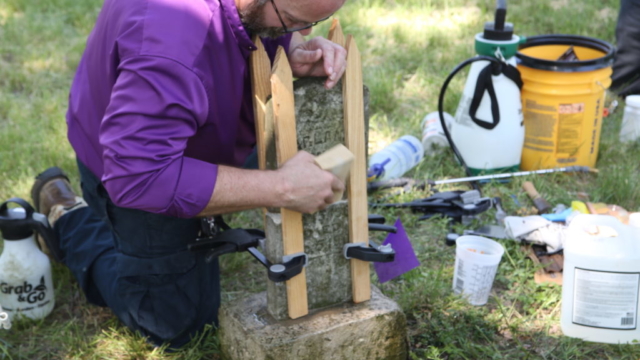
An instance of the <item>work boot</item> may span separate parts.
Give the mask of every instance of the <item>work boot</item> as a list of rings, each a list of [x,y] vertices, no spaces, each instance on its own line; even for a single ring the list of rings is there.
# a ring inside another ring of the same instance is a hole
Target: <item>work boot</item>
[[[87,206],[87,203],[72,190],[69,180],[65,173],[57,167],[51,167],[37,176],[31,191],[31,196],[37,211],[48,217],[49,224],[53,227],[59,218],[70,211]],[[42,250],[58,261],[61,261],[62,255],[57,237],[51,240],[46,242],[42,237],[38,236],[38,242]]]

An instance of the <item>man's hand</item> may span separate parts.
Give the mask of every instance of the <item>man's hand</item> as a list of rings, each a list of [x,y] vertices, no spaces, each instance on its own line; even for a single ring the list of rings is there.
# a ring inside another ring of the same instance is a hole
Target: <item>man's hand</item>
[[[198,217],[222,214],[263,207],[281,207],[304,213],[312,213],[325,208],[334,201],[334,191],[344,191],[345,185],[341,180],[330,172],[323,170],[314,162],[315,157],[304,151],[300,151],[286,162],[277,170],[251,170],[219,165],[214,191],[205,208],[197,215]]]
[[[345,186],[343,182],[330,172],[323,170],[314,163],[314,156],[304,151],[300,151],[286,162],[277,170],[279,174],[282,184],[281,190],[284,203],[280,206],[292,210],[304,213],[313,213],[319,210],[326,208],[329,204],[333,203],[334,191],[344,191]]]
[[[342,76],[346,67],[346,50],[342,47],[322,37],[316,37],[304,43],[302,37],[299,33],[295,33],[292,39],[288,56],[294,77],[318,76],[328,76],[325,86],[328,89],[332,88],[339,80]]]

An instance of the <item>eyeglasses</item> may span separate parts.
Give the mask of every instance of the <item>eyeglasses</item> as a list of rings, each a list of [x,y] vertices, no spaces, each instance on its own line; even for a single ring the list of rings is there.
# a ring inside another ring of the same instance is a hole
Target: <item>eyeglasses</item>
[[[276,6],[274,0],[270,0],[271,3],[281,23],[282,27],[282,32],[285,33],[291,33],[307,29],[312,27],[323,21],[329,19],[332,15],[322,19],[315,22],[309,23],[306,25],[301,27],[293,28],[287,28],[287,27],[280,14],[277,7]]]

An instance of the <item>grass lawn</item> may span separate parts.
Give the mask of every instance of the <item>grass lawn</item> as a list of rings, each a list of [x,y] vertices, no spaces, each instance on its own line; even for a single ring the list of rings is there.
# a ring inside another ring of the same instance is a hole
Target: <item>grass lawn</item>
[[[372,271],[372,282],[401,305],[408,319],[411,359],[639,359],[640,347],[586,342],[563,336],[560,327],[561,287],[553,285],[537,285],[532,278],[536,268],[514,240],[502,240],[505,251],[488,305],[473,307],[451,292],[455,248],[446,246],[447,221],[441,218],[418,221],[418,216],[405,209],[370,209],[392,220],[401,217],[422,266],[381,285]],[[73,175],[73,184],[78,184],[73,152],[66,139],[65,115],[69,87],[88,35],[101,8],[101,0],[0,0],[0,201],[16,196],[28,199],[34,175],[51,165],[58,165]],[[436,110],[439,91],[447,75],[460,62],[474,56],[474,35],[482,30],[484,22],[493,20],[494,0],[349,0],[337,15],[345,33],[354,35],[362,55],[365,85],[370,89],[369,154],[377,151],[404,134],[421,137],[420,121],[427,114]],[[147,345],[144,340],[121,326],[109,310],[88,305],[68,270],[55,264],[56,307],[49,317],[40,321],[15,321],[11,330],[0,330],[0,359],[187,359],[218,358],[219,343],[212,328],[179,352],[164,353]],[[623,103],[616,112],[604,119],[597,166],[599,174],[549,174],[514,178],[508,183],[492,182],[481,186],[483,196],[500,196],[508,214],[523,214],[530,211],[530,204],[521,183],[531,180],[551,204],[568,204],[581,192],[588,194],[590,201],[619,205],[630,211],[640,211],[640,143],[622,144],[618,141]],[[510,2],[507,17],[518,35],[568,34],[589,36],[613,43],[619,0],[539,0]],[[262,290],[264,274],[246,254],[233,254],[223,258],[223,301],[230,301],[249,291]],[[407,175],[417,179],[441,179],[465,176],[450,150],[426,159]],[[370,201],[403,202],[430,196],[427,191],[413,190],[400,193],[386,192],[372,195]],[[464,73],[451,81],[444,110],[453,114],[464,84]],[[233,224],[240,226],[256,222],[256,211],[233,215]],[[494,209],[483,213],[473,226],[493,222]],[[325,22],[314,30],[314,35],[326,35],[329,26]],[[441,191],[465,188],[465,183],[437,187]],[[246,278],[256,279],[248,287]],[[454,230],[461,231],[465,228],[458,224]]]

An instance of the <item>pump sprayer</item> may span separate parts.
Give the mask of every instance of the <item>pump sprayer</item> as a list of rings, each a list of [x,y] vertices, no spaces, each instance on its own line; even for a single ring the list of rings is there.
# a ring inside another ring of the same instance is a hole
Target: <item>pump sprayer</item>
[[[477,175],[482,172],[487,173],[510,172],[517,171],[519,167],[524,139],[524,129],[520,91],[523,84],[516,66],[515,55],[519,45],[522,41],[520,37],[513,34],[513,24],[505,22],[507,5],[505,0],[498,0],[494,22],[485,23],[484,31],[475,35],[475,48],[478,55],[459,64],[445,80],[439,96],[438,109],[444,132],[455,155],[469,176]],[[443,100],[449,83],[456,74],[470,63],[471,67],[455,116],[455,120],[449,129],[444,122]]]
[[[37,246],[35,238],[35,231],[45,238],[55,236],[45,216],[34,211],[33,207],[23,199],[17,198],[11,198],[0,205],[0,231],[4,241],[4,248],[0,257],[0,304],[2,308],[9,316],[9,321],[17,316],[23,316],[33,319],[43,318],[51,312],[54,306],[54,289],[53,285],[50,260]],[[19,207],[8,207],[12,203]]]

